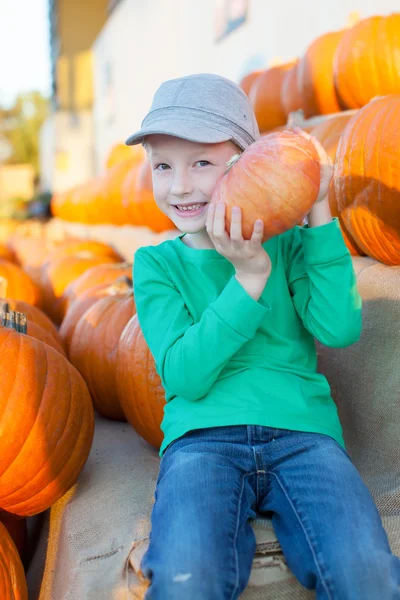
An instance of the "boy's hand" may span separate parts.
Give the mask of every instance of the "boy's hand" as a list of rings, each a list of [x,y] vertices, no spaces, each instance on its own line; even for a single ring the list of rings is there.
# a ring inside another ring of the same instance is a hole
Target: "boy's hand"
[[[259,220],[255,222],[252,236],[250,240],[244,240],[242,230],[241,208],[237,207],[232,208],[230,235],[225,230],[225,214],[226,208],[225,203],[211,203],[208,207],[206,226],[207,232],[217,251],[233,264],[236,271],[236,278],[251,296],[257,301],[260,297],[271,272],[271,260],[262,245],[263,227],[263,222]]]

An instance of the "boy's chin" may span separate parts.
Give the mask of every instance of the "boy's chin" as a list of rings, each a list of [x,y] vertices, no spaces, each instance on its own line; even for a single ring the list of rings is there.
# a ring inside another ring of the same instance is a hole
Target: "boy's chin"
[[[205,220],[203,219],[196,222],[195,218],[191,223],[189,219],[174,219],[175,227],[183,233],[192,234],[203,232],[206,230]]]

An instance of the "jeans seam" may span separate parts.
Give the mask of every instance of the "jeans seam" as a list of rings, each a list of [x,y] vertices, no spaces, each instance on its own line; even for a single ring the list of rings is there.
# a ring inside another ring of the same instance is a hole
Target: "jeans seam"
[[[308,544],[316,566],[320,575],[321,580],[329,600],[333,600],[333,597],[329,588],[328,583],[322,573],[319,562],[316,555],[312,544],[308,535],[307,531],[297,510],[285,488],[282,482],[276,473],[272,472],[269,472],[270,475],[274,476],[282,490],[288,501],[302,529]]]
[[[238,534],[240,513],[241,513],[240,509],[243,496],[244,487],[245,479],[255,473],[251,472],[252,473],[247,473],[242,476],[241,483],[241,488],[239,496],[237,515],[233,546],[234,546],[235,575],[235,583],[230,600],[234,600],[234,596],[237,591],[239,584],[239,566],[237,546],[237,538]]]

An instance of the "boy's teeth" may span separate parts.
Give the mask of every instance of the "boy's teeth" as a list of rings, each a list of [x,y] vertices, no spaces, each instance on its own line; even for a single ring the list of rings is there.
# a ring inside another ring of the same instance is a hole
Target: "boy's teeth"
[[[187,211],[187,210],[191,211],[192,210],[196,210],[202,207],[202,204],[196,204],[194,205],[187,206],[181,205],[177,205],[178,209],[183,211]]]

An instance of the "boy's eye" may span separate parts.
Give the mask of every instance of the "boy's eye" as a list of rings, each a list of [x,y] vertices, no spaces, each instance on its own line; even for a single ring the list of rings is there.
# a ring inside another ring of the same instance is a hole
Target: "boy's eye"
[[[164,163],[160,163],[155,166],[154,170],[164,171],[170,168],[168,164]]]
[[[197,164],[201,166],[206,166],[212,164],[209,161],[205,160],[199,160],[201,161],[197,161],[196,165]]]

